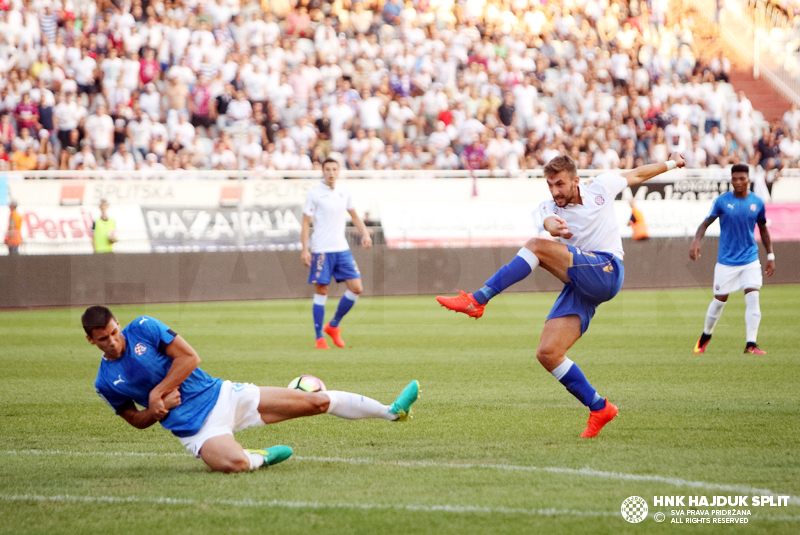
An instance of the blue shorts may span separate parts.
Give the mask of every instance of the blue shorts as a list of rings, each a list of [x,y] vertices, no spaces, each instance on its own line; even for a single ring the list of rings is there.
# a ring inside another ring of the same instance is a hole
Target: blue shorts
[[[581,334],[585,333],[597,307],[602,303],[611,300],[620,290],[624,279],[624,266],[619,258],[610,253],[600,252],[589,252],[583,251],[573,246],[568,246],[571,257],[570,266],[567,273],[571,281],[565,285],[547,317],[549,319],[571,315],[578,315],[581,320]]]
[[[349,249],[341,252],[315,253],[312,254],[311,267],[308,280],[308,284],[317,284],[326,285],[330,284],[332,276],[338,282],[353,279],[361,279],[360,272],[353,256]]]

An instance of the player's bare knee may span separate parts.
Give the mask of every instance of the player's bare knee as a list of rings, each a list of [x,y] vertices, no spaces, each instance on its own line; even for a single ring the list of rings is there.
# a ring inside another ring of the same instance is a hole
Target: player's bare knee
[[[542,247],[545,241],[540,238],[531,238],[526,242],[525,247],[535,254],[538,257],[542,252]]]
[[[541,365],[549,371],[556,367],[561,356],[553,348],[547,347],[539,347],[536,354],[537,358]]]
[[[317,285],[316,288],[315,293],[318,295],[327,295],[328,293],[328,285]]]
[[[716,299],[721,302],[727,302],[728,298],[728,295],[715,295],[715,299]]]
[[[350,288],[348,288],[351,292],[357,295],[361,294],[363,290],[362,284],[359,282],[360,283],[356,283]]]

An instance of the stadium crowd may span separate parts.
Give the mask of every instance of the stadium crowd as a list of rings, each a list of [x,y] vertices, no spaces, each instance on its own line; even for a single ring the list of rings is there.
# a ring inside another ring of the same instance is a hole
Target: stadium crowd
[[[558,154],[570,154],[582,168],[631,168],[681,151],[691,168],[749,162],[767,169],[797,164],[800,154],[800,110],[787,111],[783,124],[758,123],[751,102],[727,83],[731,63],[722,55],[703,61],[688,23],[668,20],[668,0],[631,1],[569,0],[544,5],[530,0],[261,0],[178,0],[154,1],[0,0],[0,167],[13,170],[255,169],[300,170],[316,169],[331,151],[341,152],[349,169],[491,169],[504,174],[541,166]]]

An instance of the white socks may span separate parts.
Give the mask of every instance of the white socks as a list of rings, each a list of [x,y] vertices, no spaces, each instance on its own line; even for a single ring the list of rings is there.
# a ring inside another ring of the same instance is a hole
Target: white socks
[[[316,305],[320,305],[324,306],[326,303],[327,299],[327,295],[314,294],[313,299],[313,303]]]
[[[746,308],[745,312],[746,334],[746,341],[755,343],[757,340],[758,331],[761,318],[759,298],[759,291],[753,291],[745,294],[745,298]]]
[[[265,462],[264,455],[255,453],[243,452],[248,456],[250,464],[250,470],[254,470],[260,468]]]
[[[551,373],[556,379],[560,381],[569,370],[574,363],[571,359],[565,357],[564,361],[560,365],[553,369]]]
[[[516,255],[523,258],[530,266],[532,271],[536,269],[539,264],[539,260],[537,256],[529,249],[527,247],[523,247]]]
[[[343,296],[344,297],[354,302],[358,300],[359,296],[359,295],[354,293],[349,290],[346,290]]]
[[[397,419],[396,415],[389,413],[389,406],[384,405],[373,399],[358,394],[341,391],[325,391],[324,394],[328,395],[330,402],[327,413],[345,419],[353,420],[371,418],[381,418],[389,420]]]
[[[704,331],[705,334],[711,335],[718,320],[721,315],[726,302],[720,301],[714,297],[708,308],[705,320]]]

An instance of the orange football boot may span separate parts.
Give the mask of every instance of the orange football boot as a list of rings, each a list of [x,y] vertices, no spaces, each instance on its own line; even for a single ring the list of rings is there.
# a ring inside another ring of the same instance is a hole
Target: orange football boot
[[[466,314],[470,317],[479,318],[484,314],[485,304],[479,304],[472,295],[458,289],[459,296],[455,297],[439,296],[435,299],[444,307],[454,311]]]
[[[316,349],[330,349],[330,348],[326,341],[324,337],[323,337],[316,339]]]
[[[606,405],[603,409],[596,411],[591,411],[586,428],[580,438],[591,438],[596,436],[606,424],[613,420],[619,412],[617,407],[611,403],[606,398]]]
[[[341,327],[332,327],[329,322],[323,329],[325,333],[329,335],[332,339],[334,344],[338,347],[343,348],[345,347],[345,343],[341,336]]]

